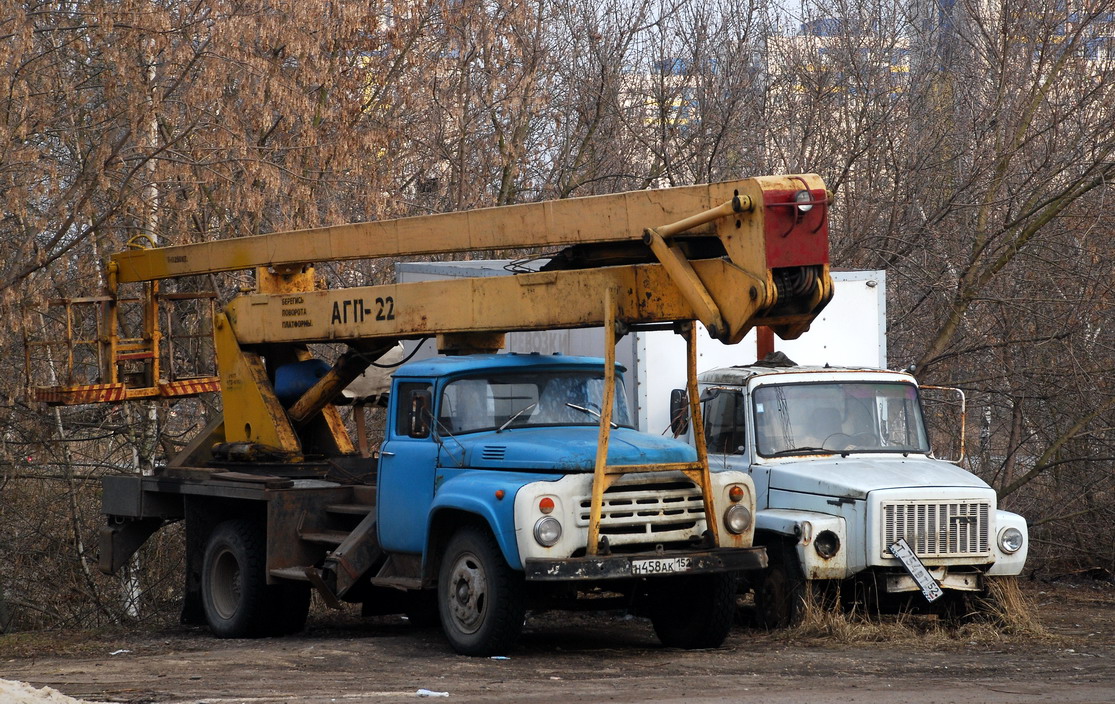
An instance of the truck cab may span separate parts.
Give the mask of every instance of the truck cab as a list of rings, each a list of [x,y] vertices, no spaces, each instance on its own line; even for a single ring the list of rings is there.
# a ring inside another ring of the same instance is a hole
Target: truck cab
[[[517,634],[526,607],[585,601],[582,597],[607,592],[650,616],[663,642],[689,647],[717,646],[729,629],[734,606],[723,586],[738,570],[762,567],[762,549],[751,549],[755,489],[745,470],[717,472],[712,480],[721,545],[739,547],[720,550],[710,539],[701,489],[679,471],[660,471],[623,476],[605,492],[600,520],[601,550],[588,555],[589,525],[605,377],[602,359],[551,355],[492,354],[441,357],[405,365],[395,373],[376,480],[378,545],[396,565],[421,565],[409,587],[436,590],[443,628],[457,650],[477,653],[498,650]],[[610,466],[655,465],[666,467],[696,462],[696,451],[684,442],[635,431],[622,388],[622,376],[617,375],[606,462]],[[682,621],[675,603],[683,594],[703,604]]]
[[[758,621],[769,628],[789,625],[799,616],[806,585],[840,587],[843,601],[868,601],[872,607],[928,609],[922,585],[891,549],[903,538],[946,598],[934,600],[933,609],[952,608],[987,589],[989,579],[1021,573],[1029,544],[1024,518],[998,509],[996,493],[985,481],[953,464],[934,457],[926,430],[916,379],[905,373],[872,369],[791,366],[758,364],[707,371],[699,376],[710,467],[747,472],[755,483],[758,509],[756,543],[767,547],[770,565],[753,584]]]

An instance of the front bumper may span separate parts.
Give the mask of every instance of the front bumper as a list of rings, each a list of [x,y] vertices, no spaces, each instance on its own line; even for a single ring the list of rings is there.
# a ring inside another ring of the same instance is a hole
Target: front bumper
[[[958,572],[950,572],[948,567],[926,567],[926,569],[940,587],[946,590],[978,592],[984,588],[984,579],[981,573],[972,571]],[[897,593],[921,591],[921,588],[910,574],[896,572],[885,574],[886,593]]]
[[[579,581],[621,579],[650,576],[638,571],[638,565],[647,560],[668,562],[680,560],[688,560],[684,569],[657,573],[652,576],[671,576],[757,570],[767,567],[767,556],[764,547],[724,548],[695,552],[650,552],[603,556],[557,559],[528,559],[524,561],[525,578],[529,581]]]

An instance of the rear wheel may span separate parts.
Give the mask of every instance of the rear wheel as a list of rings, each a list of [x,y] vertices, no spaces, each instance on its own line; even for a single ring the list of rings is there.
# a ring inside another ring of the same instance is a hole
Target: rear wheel
[[[429,590],[407,592],[406,597],[406,604],[405,613],[411,625],[421,628],[436,626],[440,623],[437,592]]]
[[[650,584],[650,617],[656,634],[664,646],[691,649],[720,647],[733,625],[736,606],[736,576],[733,572],[668,578],[656,580]]]
[[[202,603],[207,623],[214,634],[222,638],[246,638],[295,633],[304,629],[310,601],[309,585],[290,583],[268,585],[266,579],[266,535],[263,526],[252,520],[238,519],[221,523],[211,534],[204,554],[202,576]]]
[[[207,622],[215,635],[224,638],[257,637],[267,634],[269,612],[267,608],[265,570],[265,533],[256,523],[246,520],[230,520],[218,525],[211,534],[204,554],[202,580],[202,600]]]
[[[452,647],[460,654],[483,656],[503,653],[514,644],[521,632],[525,611],[522,577],[508,566],[493,536],[486,530],[471,526],[462,529],[450,539],[439,570],[438,591],[438,604],[443,630]]]
[[[268,604],[272,611],[271,623],[268,629],[268,635],[282,636],[298,633],[304,630],[309,610],[311,599],[311,590],[308,584],[289,582],[267,586],[268,598]]]

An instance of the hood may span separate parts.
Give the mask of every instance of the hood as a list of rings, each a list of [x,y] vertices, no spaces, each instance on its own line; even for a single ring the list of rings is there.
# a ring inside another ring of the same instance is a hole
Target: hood
[[[595,426],[559,427],[510,429],[498,433],[489,432],[442,438],[441,465],[496,469],[568,472],[594,471],[598,432]],[[646,434],[627,428],[618,428],[611,432],[607,459],[608,465],[623,465],[690,462],[696,461],[696,451],[686,443],[670,438]]]
[[[920,457],[867,457],[861,456],[814,458],[774,463],[770,464],[770,488],[830,496],[865,499],[868,493],[875,490],[932,487],[950,487],[990,489],[989,485],[974,475],[948,462]]]

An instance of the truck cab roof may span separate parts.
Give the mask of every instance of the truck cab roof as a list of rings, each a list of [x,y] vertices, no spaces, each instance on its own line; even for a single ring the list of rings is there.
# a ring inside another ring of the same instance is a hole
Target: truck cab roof
[[[529,354],[506,353],[502,354],[480,354],[453,356],[442,356],[411,362],[400,367],[395,373],[394,377],[439,377],[492,370],[501,372],[538,370],[558,367],[570,369],[590,369],[599,370],[603,368],[604,359],[599,357],[588,357],[559,354],[545,355],[534,353]],[[617,371],[622,372],[626,369],[617,363]]]
[[[704,384],[713,384],[735,386],[744,386],[753,378],[770,375],[786,376],[790,374],[815,374],[854,373],[891,376],[910,381],[910,377],[907,373],[868,367],[801,366],[795,365],[780,366],[760,363],[722,368],[707,371],[698,375],[698,382]]]

